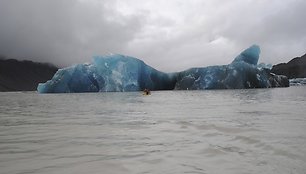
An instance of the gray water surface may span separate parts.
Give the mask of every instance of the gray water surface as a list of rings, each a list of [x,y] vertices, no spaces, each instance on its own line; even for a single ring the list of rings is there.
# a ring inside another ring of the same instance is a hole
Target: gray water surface
[[[190,91],[162,91],[154,92],[149,96],[143,96],[140,92],[118,93],[51,94],[38,94],[34,92],[16,93],[0,93],[0,174],[18,174],[37,173],[50,174],[71,173],[75,174],[92,173],[119,174],[158,173],[162,174],[173,173],[241,174],[246,173],[256,174],[261,173],[285,174],[296,173],[301,174],[306,172],[306,86],[269,89]]]

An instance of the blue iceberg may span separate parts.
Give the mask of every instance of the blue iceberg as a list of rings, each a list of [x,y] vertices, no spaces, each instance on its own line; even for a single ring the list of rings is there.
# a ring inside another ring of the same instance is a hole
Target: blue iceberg
[[[161,72],[149,66],[139,59],[127,56],[117,54],[113,55],[94,57],[92,64],[80,64],[58,70],[51,80],[44,83],[40,83],[37,88],[39,93],[66,93],[89,92],[111,92],[140,91],[145,89],[156,90],[189,90],[216,89],[258,88],[285,87],[289,86],[289,82],[286,76],[281,76],[270,73],[270,69],[266,68],[261,64],[257,65],[260,53],[260,49],[257,45],[253,45],[237,56],[231,64],[227,65],[203,67],[204,68],[192,68],[185,71],[174,73],[167,73]]]
[[[178,73],[175,89],[187,90],[216,89],[231,89],[254,88],[286,87],[289,87],[289,82],[286,76],[277,75],[270,73],[270,69],[263,67],[263,64],[257,65],[260,53],[260,49],[258,45],[254,45],[249,48],[245,50],[239,55],[234,59],[232,63],[228,65],[216,66],[212,66],[201,68],[192,68],[188,70]]]
[[[92,64],[81,64],[58,70],[52,79],[44,83],[40,83],[37,89],[39,93],[66,93],[89,92],[114,92],[137,91],[146,89],[157,90],[170,90],[174,88],[175,82],[174,74],[169,74],[161,72],[147,65],[141,60],[131,57],[117,54],[117,55],[94,57]]]

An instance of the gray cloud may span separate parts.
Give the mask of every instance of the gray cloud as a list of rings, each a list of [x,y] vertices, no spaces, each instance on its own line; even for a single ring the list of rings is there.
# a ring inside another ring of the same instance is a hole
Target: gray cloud
[[[141,59],[156,68],[165,71],[176,71],[195,66],[205,66],[217,64],[228,64],[242,50],[254,43],[259,44],[262,49],[262,56],[260,61],[270,63],[284,62],[293,57],[303,55],[306,51],[306,25],[304,21],[306,1],[300,0],[286,0],[282,1],[276,0],[267,1],[263,0],[234,0],[230,1],[224,0],[192,0],[188,1],[180,0],[167,1],[159,0],[146,1],[138,0],[121,1],[109,0],[29,0],[25,1],[19,0],[0,0],[0,54],[12,57],[53,63],[57,65],[66,66],[77,63],[90,62],[93,55],[106,54],[110,52],[130,55]]]
[[[75,63],[80,63],[86,61],[90,61],[92,55],[97,54],[105,54],[108,52],[121,51],[141,28],[141,16],[123,16],[107,6],[108,2],[101,4],[88,3],[71,0],[29,0],[25,1],[13,0],[5,0],[0,2],[0,21],[1,25],[0,34],[0,53],[14,57],[30,58],[36,61],[40,61],[51,62],[60,65],[67,65]]]

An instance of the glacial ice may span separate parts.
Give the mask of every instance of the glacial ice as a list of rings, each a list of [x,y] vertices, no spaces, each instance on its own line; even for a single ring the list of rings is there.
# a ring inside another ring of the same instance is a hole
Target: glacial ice
[[[245,50],[240,54],[228,65],[212,66],[200,68],[192,68],[181,72],[173,73],[167,73],[161,72],[149,66],[139,59],[118,54],[105,56],[100,56],[94,57],[93,62],[89,64],[80,64],[58,70],[51,80],[44,83],[40,83],[37,88],[38,93],[69,93],[84,92],[137,91],[145,89],[156,90],[173,90],[171,89],[182,90],[221,89],[256,88],[283,87],[289,86],[289,82],[286,76],[272,74],[268,68],[265,68],[264,64],[257,65],[260,52],[260,48],[256,45],[254,45]]]
[[[216,66],[212,66],[201,68],[192,68],[188,70],[178,73],[175,89],[189,89],[193,90],[206,89],[230,89],[253,88],[258,88],[281,87],[285,87],[289,85],[288,80],[286,76],[282,76],[271,74],[268,68],[262,64],[259,66],[257,66],[258,61],[260,52],[260,46],[254,45],[249,48],[245,50],[239,55],[236,57],[232,63],[228,65]]]
[[[58,70],[58,71],[53,78],[45,83],[40,83],[37,89],[39,93],[67,93],[71,92],[75,93],[80,92],[112,92],[137,91],[145,89],[158,90],[168,90],[173,89],[175,84],[174,75],[161,72],[147,65],[141,60],[131,57],[115,54],[117,55],[110,55],[106,56],[94,57],[92,64],[81,64]]]
[[[306,78],[293,78],[295,79],[290,79],[289,82],[290,86],[297,86],[306,85]]]

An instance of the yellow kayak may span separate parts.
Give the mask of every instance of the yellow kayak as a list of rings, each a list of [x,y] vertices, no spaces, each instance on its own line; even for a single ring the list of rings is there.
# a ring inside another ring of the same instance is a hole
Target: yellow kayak
[[[143,91],[143,95],[150,95],[151,94],[150,90],[146,89]]]

